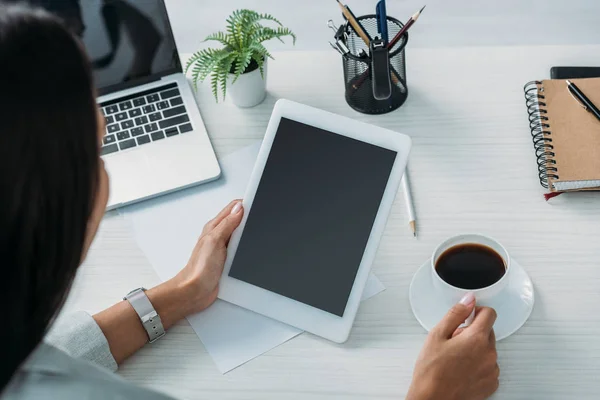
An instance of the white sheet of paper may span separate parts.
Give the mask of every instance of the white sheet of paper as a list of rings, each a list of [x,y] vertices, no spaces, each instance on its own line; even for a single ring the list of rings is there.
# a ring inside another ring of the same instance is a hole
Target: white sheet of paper
[[[151,263],[161,280],[167,280],[176,275],[186,263],[205,223],[212,218],[233,199],[242,198],[251,174],[260,146],[259,142],[224,157],[220,162],[223,177],[216,181],[123,208],[119,212],[131,221],[136,241]],[[243,364],[302,333],[301,330],[218,299],[211,307],[203,312],[187,318],[192,327],[199,337],[221,373],[225,373]],[[378,278],[371,274],[364,290],[362,300],[368,299],[386,289]]]

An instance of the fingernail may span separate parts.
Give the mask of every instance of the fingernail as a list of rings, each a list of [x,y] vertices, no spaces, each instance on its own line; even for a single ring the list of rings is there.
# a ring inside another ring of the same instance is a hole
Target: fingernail
[[[475,298],[474,294],[470,292],[471,293],[467,293],[459,302],[461,304],[466,305],[470,305],[475,302]]]
[[[241,202],[237,202],[233,208],[232,208],[231,212],[232,216],[233,214],[237,214],[242,208],[242,204]]]

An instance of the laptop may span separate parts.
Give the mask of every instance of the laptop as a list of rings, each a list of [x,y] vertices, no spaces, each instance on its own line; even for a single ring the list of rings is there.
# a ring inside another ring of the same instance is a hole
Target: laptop
[[[106,127],[101,154],[110,177],[110,196],[107,209],[112,209],[216,179],[221,172],[191,88],[183,72],[164,1],[159,0],[29,0],[34,4],[40,5],[62,18],[73,32],[80,37],[92,61],[100,106],[106,118]]]

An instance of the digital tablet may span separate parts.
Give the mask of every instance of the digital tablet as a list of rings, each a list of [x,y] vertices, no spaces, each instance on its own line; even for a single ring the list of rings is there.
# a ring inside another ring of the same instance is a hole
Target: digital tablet
[[[241,223],[232,236],[220,286],[219,298],[341,344],[348,338],[382,233],[405,169],[411,145],[410,138],[401,134],[286,100],[279,100],[275,106],[243,202],[245,213]]]

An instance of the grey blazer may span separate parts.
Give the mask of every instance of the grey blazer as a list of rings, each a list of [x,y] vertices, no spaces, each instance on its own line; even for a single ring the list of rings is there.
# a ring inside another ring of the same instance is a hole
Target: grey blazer
[[[15,374],[7,388],[0,396],[0,400],[59,399],[63,400],[124,399],[166,400],[171,398],[165,395],[134,386],[111,372],[117,371],[117,365],[111,353],[105,336],[93,318],[85,312],[79,312],[57,322],[45,339]]]

